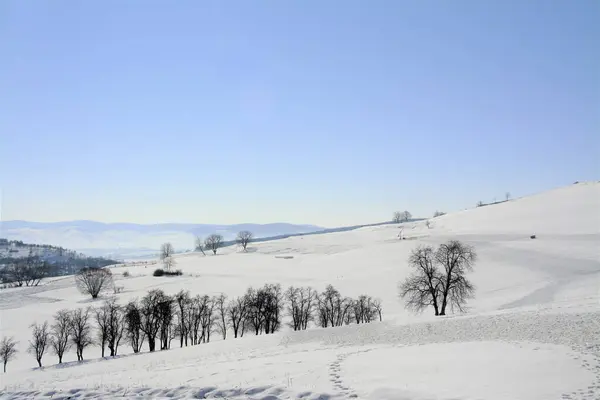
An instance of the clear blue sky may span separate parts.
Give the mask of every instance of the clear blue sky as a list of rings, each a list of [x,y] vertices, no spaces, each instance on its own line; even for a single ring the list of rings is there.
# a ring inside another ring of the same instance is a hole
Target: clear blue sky
[[[2,218],[47,221],[86,219],[113,222],[195,222],[199,223],[290,222],[336,226],[390,219],[393,211],[408,209],[416,216],[430,216],[435,209],[453,211],[502,196],[509,190],[515,197],[600,176],[600,1],[558,1],[273,1],[32,1],[0,1],[0,182],[4,195]]]

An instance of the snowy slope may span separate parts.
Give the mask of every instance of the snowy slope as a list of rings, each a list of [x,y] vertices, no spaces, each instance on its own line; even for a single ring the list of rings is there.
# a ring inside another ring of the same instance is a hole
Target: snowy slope
[[[192,253],[176,257],[184,276],[175,278],[158,278],[151,276],[156,261],[112,268],[116,276],[127,270],[132,277],[117,279],[125,290],[116,297],[122,302],[141,297],[151,288],[160,288],[171,294],[185,288],[194,294],[226,293],[229,297],[242,294],[248,287],[272,283],[309,285],[321,291],[329,282],[349,297],[367,293],[383,300],[385,322],[291,333],[287,328],[274,335],[216,341],[203,345],[134,356],[123,346],[123,355],[115,359],[98,359],[99,347],[86,350],[88,361],[78,364],[71,353],[64,358],[69,362],[57,369],[54,355],[46,355],[44,370],[33,369],[36,360],[25,352],[31,322],[49,319],[59,309],[96,305],[74,289],[70,278],[54,280],[41,287],[0,291],[0,335],[14,335],[20,341],[18,358],[9,364],[8,373],[0,377],[1,398],[63,398],[160,397],[277,399],[282,398],[449,399],[600,399],[600,183],[582,183],[528,197],[435,218],[428,228],[425,221],[400,225],[384,225],[343,232],[293,238],[253,244],[247,254],[233,247],[224,249],[215,257]],[[415,316],[406,311],[397,295],[397,284],[409,273],[406,263],[410,251],[418,245],[441,243],[451,238],[474,244],[480,258],[471,277],[478,289],[467,314],[437,318],[427,313]],[[401,228],[406,240],[397,237]]]

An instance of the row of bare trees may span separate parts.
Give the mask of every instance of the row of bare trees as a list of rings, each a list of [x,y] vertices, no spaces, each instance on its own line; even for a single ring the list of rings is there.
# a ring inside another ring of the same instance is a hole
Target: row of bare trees
[[[64,354],[72,348],[75,348],[78,360],[82,362],[84,349],[94,343],[90,319],[91,309],[61,310],[55,314],[53,323],[49,325],[47,320],[42,324],[35,323],[31,325],[32,334],[27,351],[34,356],[39,367],[42,367],[43,356],[50,350],[58,357],[58,364],[62,363]],[[7,362],[14,358],[17,352],[16,348],[17,342],[11,337],[5,337],[0,343],[0,358],[3,363],[5,373]],[[111,347],[111,355],[116,355],[116,351],[120,338],[113,335],[119,331],[120,321],[111,321],[110,325],[111,329],[109,339]],[[118,310],[118,306],[113,302],[108,302],[101,309],[95,310],[97,316],[111,307]],[[102,351],[104,356],[105,335],[106,330],[102,328]]]
[[[9,263],[4,272],[4,279],[9,282],[14,286],[18,287],[27,286],[38,286],[42,280],[44,278],[48,276],[50,272],[50,265],[34,254],[31,249],[27,257],[16,259],[11,263]]]
[[[173,338],[178,341],[180,347],[210,342],[212,333],[217,333],[224,341],[230,331],[236,339],[247,333],[258,335],[276,333],[282,326],[284,316],[289,318],[288,325],[295,330],[306,330],[311,323],[324,328],[353,323],[368,323],[382,318],[381,302],[364,294],[355,299],[341,296],[340,292],[330,285],[320,294],[311,287],[290,287],[284,291],[280,284],[267,284],[259,288],[249,288],[244,295],[229,300],[223,293],[217,296],[199,295],[193,296],[186,290],[171,296],[158,289],[154,289],[138,300],[134,300],[123,306],[116,303],[115,299],[107,300],[102,306],[58,311],[55,315],[52,323],[33,324],[28,351],[34,355],[39,367],[42,367],[42,358],[50,351],[58,357],[58,364],[62,363],[64,354],[74,347],[78,361],[82,361],[84,350],[92,344],[101,348],[101,357],[105,357],[107,348],[110,356],[116,356],[120,345],[127,342],[134,353],[139,353],[146,343],[149,351],[170,349]],[[0,345],[0,358],[5,364],[16,355],[16,343],[13,338],[4,338]]]
[[[204,254],[204,250],[210,250],[216,255],[219,248],[220,248],[225,244],[224,237],[219,234],[211,234],[203,240],[200,236],[196,237],[195,242],[195,250],[200,251]],[[255,238],[252,232],[245,230],[238,232],[236,239],[236,243],[242,247],[244,251],[247,251],[247,247],[250,242]]]

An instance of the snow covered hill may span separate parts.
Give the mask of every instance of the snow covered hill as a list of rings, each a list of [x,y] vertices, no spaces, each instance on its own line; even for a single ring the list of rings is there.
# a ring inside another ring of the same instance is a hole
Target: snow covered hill
[[[124,344],[120,357],[101,359],[98,346],[86,350],[86,362],[76,363],[74,354],[66,354],[64,364],[56,366],[56,356],[47,354],[44,369],[33,368],[36,360],[26,351],[30,323],[48,321],[57,310],[100,305],[102,301],[91,301],[75,289],[71,278],[57,279],[39,287],[0,291],[0,336],[13,336],[19,341],[17,358],[8,364],[8,372],[0,377],[1,398],[118,398],[343,399],[463,400],[480,399],[501,400],[600,399],[600,182],[582,183],[511,201],[406,224],[367,227],[351,231],[298,237],[252,244],[246,254],[234,247],[221,249],[216,256],[193,253],[177,255],[177,267],[183,271],[182,277],[152,277],[157,260],[111,268],[124,292],[114,295],[121,304],[144,295],[150,289],[159,288],[171,295],[183,289],[195,294],[239,296],[250,286],[259,287],[266,283],[313,287],[320,292],[331,283],[344,295],[355,297],[364,293],[383,300],[383,322],[294,332],[287,327],[273,335],[216,338],[208,344],[133,355]],[[419,245],[441,243],[454,238],[473,245],[480,256],[471,277],[478,290],[466,314],[434,317],[429,310],[418,316],[407,311],[398,296],[397,284],[410,273],[406,262],[412,250]],[[398,240],[400,229],[406,239]]]

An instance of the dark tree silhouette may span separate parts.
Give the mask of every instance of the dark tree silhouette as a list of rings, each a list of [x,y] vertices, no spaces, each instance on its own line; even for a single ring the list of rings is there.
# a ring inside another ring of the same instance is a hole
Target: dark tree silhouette
[[[42,359],[48,348],[50,334],[48,329],[48,325],[47,321],[40,325],[36,323],[31,325],[32,331],[32,338],[29,343],[29,352],[33,354],[35,357],[39,367],[42,368]]]
[[[227,307],[228,317],[229,322],[233,330],[234,334],[234,338],[236,338],[243,335],[245,327],[244,323],[245,323],[247,317],[248,303],[246,296],[242,296],[232,300]]]
[[[239,232],[236,239],[237,243],[242,246],[243,250],[245,251],[247,250],[247,246],[251,241],[253,238],[253,233],[249,231],[245,230]]]
[[[446,306],[450,305],[452,311],[456,310],[463,312],[467,300],[473,297],[475,291],[475,287],[466,277],[466,272],[472,272],[473,266],[477,259],[476,253],[473,247],[456,240],[452,240],[445,244],[440,245],[435,255],[436,260],[441,266],[444,272],[442,283],[441,298],[441,306],[440,315],[446,315]]]
[[[51,326],[51,331],[50,344],[53,351],[58,357],[58,363],[61,364],[64,353],[69,349],[71,344],[69,343],[71,324],[71,315],[69,311],[65,309],[57,311],[54,317],[54,322]]]
[[[216,234],[210,234],[205,240],[204,244],[206,249],[208,249],[212,250],[214,255],[216,255],[218,249],[222,246],[224,239],[222,235]]]
[[[400,296],[406,300],[405,307],[416,312],[420,312],[430,306],[434,307],[435,316],[439,315],[440,309],[438,304],[442,286],[442,277],[436,265],[435,252],[431,246],[424,246],[416,248],[412,251],[408,262],[413,272],[400,286]]]
[[[83,353],[84,349],[93,343],[91,332],[91,328],[89,320],[91,311],[89,307],[84,309],[80,308],[72,311],[70,319],[71,324],[70,331],[70,337],[76,349],[77,357],[78,361],[83,361]]]
[[[176,308],[177,322],[176,331],[179,337],[180,341],[180,347],[183,347],[183,345],[188,346],[189,319],[191,305],[192,301],[189,292],[182,290],[174,296],[174,299]]]
[[[156,345],[156,339],[161,328],[164,316],[161,313],[161,304],[169,298],[161,289],[153,289],[147,293],[147,295],[142,298],[140,306],[141,323],[140,328],[144,333],[148,343],[149,349],[151,352],[155,351]]]
[[[308,324],[313,318],[313,313],[315,306],[315,301],[316,293],[312,288],[308,287],[298,288],[291,286],[286,290],[285,295],[288,304],[287,313],[292,319],[290,326],[295,330],[303,330],[307,329]]]
[[[112,274],[109,269],[101,268],[82,268],[75,276],[76,287],[83,293],[90,295],[94,300],[103,292],[112,288],[114,284]]]
[[[217,313],[217,327],[222,336],[223,340],[225,340],[227,336],[227,331],[229,327],[228,310],[228,305],[226,304],[227,296],[223,293],[215,298],[215,302]]]
[[[125,333],[127,341],[131,344],[132,349],[134,353],[139,353],[143,345],[145,339],[145,335],[141,328],[142,328],[142,317],[137,301],[133,301],[128,303],[124,311],[124,317]]]
[[[12,337],[4,337],[0,343],[0,359],[3,364],[3,370],[5,374],[6,372],[7,363],[15,357],[17,353],[16,347],[17,343]]]
[[[458,241],[454,240],[440,246],[436,251],[430,246],[420,247],[414,250],[409,258],[409,264],[414,271],[399,287],[400,296],[404,299],[406,308],[410,309],[419,313],[431,305],[434,309],[435,315],[446,315],[447,306],[450,305],[451,310],[463,311],[467,300],[473,297],[475,289],[473,285],[466,277],[466,273],[471,271],[477,258],[474,248]]]

